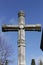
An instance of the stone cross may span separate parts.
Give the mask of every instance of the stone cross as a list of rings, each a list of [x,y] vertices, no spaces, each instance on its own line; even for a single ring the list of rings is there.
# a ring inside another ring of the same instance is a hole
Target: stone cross
[[[32,25],[25,25],[25,15],[23,11],[21,11],[23,10],[19,11],[18,15],[18,19],[19,23],[18,25],[4,25],[2,26],[2,30],[3,32],[14,31],[18,31],[18,65],[26,65],[25,56],[25,31],[39,31],[40,33],[41,29],[41,25],[40,24]]]

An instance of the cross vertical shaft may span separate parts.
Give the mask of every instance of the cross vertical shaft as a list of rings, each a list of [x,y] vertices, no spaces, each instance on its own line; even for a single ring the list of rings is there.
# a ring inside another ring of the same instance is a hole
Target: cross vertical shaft
[[[25,25],[25,15],[23,11],[20,11],[18,14],[18,18],[19,22],[18,20],[19,24],[20,25],[4,25],[2,26],[2,30],[3,32],[14,31],[16,32],[17,30],[18,34],[18,65],[26,65],[25,56],[25,31],[36,31],[40,32],[41,30],[41,25],[39,24],[32,25],[34,24],[30,25]]]
[[[19,20],[19,27],[20,29],[18,31],[18,65],[26,65],[25,62],[25,31],[24,27],[25,23],[25,19],[24,16],[25,18],[24,12],[20,11],[18,14],[19,19],[18,17]]]

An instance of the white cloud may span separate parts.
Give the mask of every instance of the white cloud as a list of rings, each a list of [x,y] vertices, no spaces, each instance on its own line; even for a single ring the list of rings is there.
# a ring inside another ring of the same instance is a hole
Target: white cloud
[[[36,64],[38,65],[40,60],[42,60],[43,63],[43,56],[40,56],[35,59],[36,60]]]

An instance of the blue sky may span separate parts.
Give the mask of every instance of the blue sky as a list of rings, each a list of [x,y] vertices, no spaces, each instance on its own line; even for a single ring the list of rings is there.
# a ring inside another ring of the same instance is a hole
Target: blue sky
[[[17,65],[18,57],[18,49],[17,45],[18,37],[18,33],[16,32],[4,32],[6,33],[2,32],[1,27],[2,29],[2,24],[15,24],[13,25],[18,24],[18,14],[19,10],[23,10],[24,11],[26,16],[25,19],[25,23],[28,24],[41,24],[43,29],[43,0],[0,0],[0,35],[2,35],[4,37],[8,44],[12,45],[14,50],[14,53],[12,58],[14,61],[13,65],[17,64],[15,65]],[[31,31],[33,32],[28,31],[27,33],[26,31],[26,65],[30,65],[31,64],[31,60],[32,58],[36,59],[36,62],[37,64],[40,58],[43,60],[43,53],[40,48],[41,34],[41,32],[35,32]],[[11,63],[11,65],[12,65],[12,64]]]

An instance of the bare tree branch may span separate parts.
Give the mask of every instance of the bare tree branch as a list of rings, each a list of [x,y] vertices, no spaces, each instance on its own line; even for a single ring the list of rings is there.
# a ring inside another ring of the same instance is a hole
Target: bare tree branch
[[[5,60],[9,60],[8,59],[11,55],[12,51],[12,47],[8,45],[6,41],[5,42],[5,38],[4,40],[0,35],[0,63],[3,64],[7,61]]]

